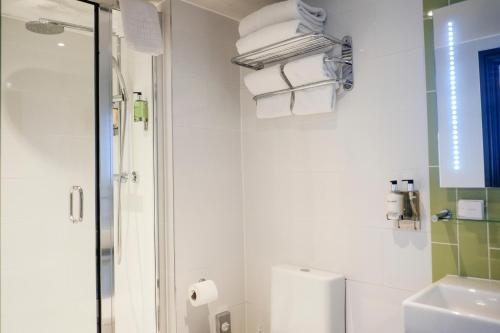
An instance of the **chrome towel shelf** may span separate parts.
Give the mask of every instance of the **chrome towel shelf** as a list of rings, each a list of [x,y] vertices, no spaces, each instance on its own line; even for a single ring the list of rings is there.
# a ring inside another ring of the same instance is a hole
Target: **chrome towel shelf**
[[[269,96],[284,94],[296,91],[302,90],[309,89],[322,86],[331,85],[342,82],[342,80],[334,79],[330,80],[326,80],[312,83],[299,86],[291,88],[274,91],[254,96],[253,98],[255,101],[260,98],[271,97]]]
[[[290,61],[305,57],[311,55],[334,50],[335,46],[341,46],[341,53],[324,61],[332,61],[338,64],[338,79],[317,82],[282,90],[267,93],[253,97],[254,99],[301,90],[337,83],[341,84],[342,88],[347,91],[352,90],[354,82],[353,79],[353,63],[352,38],[349,36],[339,39],[323,33],[307,33],[272,44],[260,48],[231,58],[231,63],[244,67],[256,70],[260,70],[269,65],[280,63],[284,64]]]
[[[350,41],[346,40],[341,40],[325,34],[317,33],[309,33],[294,37],[269,45],[257,49],[232,58],[232,63],[256,70],[262,69],[267,65],[286,61],[292,58],[322,52],[332,48],[336,45],[343,45],[350,46]]]

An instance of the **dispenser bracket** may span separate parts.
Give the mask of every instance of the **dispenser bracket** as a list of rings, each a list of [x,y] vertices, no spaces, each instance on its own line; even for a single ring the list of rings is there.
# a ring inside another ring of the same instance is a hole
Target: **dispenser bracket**
[[[394,229],[399,230],[421,231],[420,210],[420,196],[418,191],[414,190],[414,179],[406,179],[402,181],[407,183],[407,191],[399,191],[397,187],[397,180],[391,181],[391,192],[396,193],[401,196],[402,194],[402,205],[400,209],[400,215],[396,216],[390,216],[386,213],[386,219],[393,223]]]

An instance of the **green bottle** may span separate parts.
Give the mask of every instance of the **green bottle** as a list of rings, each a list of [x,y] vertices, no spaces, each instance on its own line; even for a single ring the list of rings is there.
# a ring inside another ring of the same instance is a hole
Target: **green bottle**
[[[148,105],[147,101],[142,99],[142,93],[140,92],[135,92],[133,93],[137,96],[134,105],[134,122],[140,122],[140,121],[144,122],[144,129],[147,130],[148,128],[149,113],[148,112]]]

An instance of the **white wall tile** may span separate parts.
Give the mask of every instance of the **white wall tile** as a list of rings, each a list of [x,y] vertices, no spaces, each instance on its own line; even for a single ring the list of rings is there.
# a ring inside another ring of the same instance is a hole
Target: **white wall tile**
[[[242,240],[243,227],[241,222],[242,216],[241,193],[240,178],[239,132],[210,130],[184,127],[175,127],[174,132],[175,149],[174,158],[176,171],[174,176],[175,196],[175,209],[174,214],[176,225],[176,260],[178,269],[192,269],[220,264],[223,261],[241,265],[243,247]],[[232,249],[237,251],[227,251]]]
[[[239,70],[228,61],[235,52],[234,45],[237,38],[237,22],[177,0],[173,4],[172,23],[173,37],[173,103],[174,205],[176,273],[177,331],[181,333],[215,332],[215,314],[224,311],[231,311],[234,333],[243,333],[246,312],[244,294],[244,251],[243,226],[240,104],[239,97],[240,85]],[[187,298],[187,287],[201,278],[213,279],[219,290],[219,299],[208,305],[195,308],[190,305]]]
[[[414,0],[408,1],[388,0],[377,1],[376,13],[377,17],[377,23],[376,27],[377,33],[378,55],[383,56],[410,49],[423,47],[422,1]]]
[[[427,285],[431,279],[431,268],[429,264],[430,250],[430,233],[417,233],[409,231],[400,231],[384,230],[382,233],[382,243],[383,247],[382,254],[382,262],[383,284],[393,287],[412,291],[421,289]]]
[[[351,265],[349,270],[346,275],[350,279],[362,282],[376,284],[382,284],[383,278],[381,268],[383,261],[382,253],[383,245],[383,230],[378,228],[364,227],[351,229],[351,235],[346,235],[343,237],[349,237],[351,241],[350,251],[348,252],[348,256],[351,257]]]
[[[311,266],[345,274],[348,279],[348,293],[349,333],[402,332],[401,301],[412,292],[431,282],[431,264],[428,227],[429,221],[423,217],[423,232],[397,232],[385,218],[385,199],[391,179],[414,178],[421,195],[421,212],[424,217],[428,209],[427,137],[422,16],[421,1],[315,0],[311,4],[326,7],[329,14],[327,32],[335,36],[353,35],[355,89],[338,98],[335,113],[326,115],[263,120],[256,120],[254,102],[243,84],[240,89],[241,98],[246,261],[247,332],[254,333],[261,326],[266,333],[269,329],[270,266],[282,263]]]
[[[410,296],[412,292],[353,281],[347,281],[346,291],[347,301],[347,311],[346,315],[347,321],[347,333],[383,332],[386,333],[399,333],[403,332],[403,322],[402,301],[406,298]]]
[[[239,105],[239,68],[230,64],[230,58],[236,53],[235,42],[238,37],[236,22],[229,19],[187,4],[180,4],[174,1],[173,6],[172,25],[174,50],[172,71],[174,76],[175,94],[173,101],[174,114],[173,121],[176,126],[191,126],[207,128],[240,130],[240,111],[233,106]]]

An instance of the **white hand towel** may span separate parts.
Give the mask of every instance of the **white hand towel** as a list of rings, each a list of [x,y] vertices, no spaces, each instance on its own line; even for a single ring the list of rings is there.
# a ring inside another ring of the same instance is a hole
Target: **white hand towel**
[[[319,32],[312,27],[305,24],[299,20],[292,20],[284,22],[265,27],[264,28],[252,33],[245,37],[241,38],[235,43],[239,54],[242,54],[271,44],[291,38],[304,33],[313,32]]]
[[[297,19],[303,22],[307,22],[310,26],[315,26],[317,31],[322,31],[324,23],[326,19],[326,13],[324,9],[310,6],[301,0],[289,0],[268,5],[254,12],[242,19],[239,25],[239,31],[241,38],[248,35],[267,26],[286,21]]]
[[[142,0],[120,0],[120,8],[122,13],[122,17],[125,39],[133,49],[139,52],[155,55],[159,55],[163,53],[164,47],[158,13],[155,6]]]
[[[290,82],[294,87],[325,80],[336,79],[335,67],[332,62],[325,62],[326,54],[320,54],[312,56],[303,58],[286,64],[284,68],[284,72]],[[296,91],[295,92],[295,100],[292,113],[298,115],[302,115],[333,112],[336,99],[336,90],[339,84],[334,84]]]
[[[277,65],[250,73],[244,77],[245,84],[249,90],[254,96],[265,93],[289,88],[285,81],[282,78],[280,72],[280,65]],[[258,99],[257,102],[257,118],[261,119],[282,117],[291,115],[290,107],[291,97],[291,93],[287,93]]]

